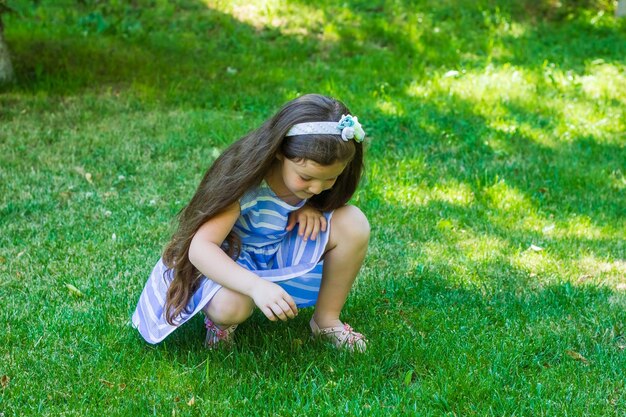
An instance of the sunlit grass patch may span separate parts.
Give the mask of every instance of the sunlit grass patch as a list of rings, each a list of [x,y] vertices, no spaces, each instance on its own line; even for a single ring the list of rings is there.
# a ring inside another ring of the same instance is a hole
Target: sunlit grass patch
[[[407,95],[418,98],[436,98],[444,107],[447,102],[446,95],[461,100],[476,114],[487,120],[489,126],[509,137],[519,134],[551,147],[563,141],[574,141],[583,136],[592,136],[600,142],[618,143],[626,127],[623,99],[626,95],[624,88],[626,81],[623,65],[598,63],[590,65],[588,74],[580,75],[559,69],[550,64],[545,65],[540,73],[533,69],[526,69],[506,64],[497,67],[492,65],[480,70],[464,69],[460,71],[455,70],[439,73],[425,84],[413,81],[407,88]],[[546,83],[561,92],[556,98]],[[564,96],[570,99],[563,102]]]
[[[578,283],[585,283],[589,281],[602,285],[606,285],[612,288],[624,291],[626,288],[624,280],[626,276],[626,262],[623,260],[608,260],[588,255],[576,261],[576,266],[579,271]]]
[[[376,103],[377,108],[384,114],[391,116],[402,116],[403,112],[398,103],[388,99],[379,99]]]
[[[578,79],[584,92],[590,99],[599,100],[615,100],[626,105],[626,69],[618,64],[607,64],[600,60],[592,62],[585,74]]]
[[[242,1],[232,1],[228,2],[209,0],[202,1],[209,8],[230,14],[243,23],[250,24],[258,30],[262,30],[266,28],[276,28],[284,35],[297,36],[318,36],[323,33],[324,23],[324,15],[322,9],[303,4],[289,4],[283,1],[275,0],[265,0],[256,2]]]
[[[441,183],[429,188],[425,183],[410,185],[403,185],[399,184],[393,187],[377,187],[377,192],[389,202],[402,206],[411,206],[415,207],[438,201],[452,204],[464,207],[470,206],[474,199],[473,193],[467,185],[452,182],[451,184]]]
[[[498,181],[484,190],[484,195],[490,200],[490,206],[506,214],[523,213],[527,215],[533,213],[533,204],[525,194],[508,185],[504,179]]]
[[[469,71],[459,72],[446,72],[443,76],[436,80],[436,88],[448,92],[464,100],[469,100],[477,104],[477,109],[487,112],[483,115],[496,116],[499,109],[493,109],[484,105],[519,100],[530,100],[534,98],[536,88],[533,74],[528,74],[524,69],[511,66],[506,64],[500,68],[489,66],[480,72]],[[488,113],[489,109],[497,113]]]

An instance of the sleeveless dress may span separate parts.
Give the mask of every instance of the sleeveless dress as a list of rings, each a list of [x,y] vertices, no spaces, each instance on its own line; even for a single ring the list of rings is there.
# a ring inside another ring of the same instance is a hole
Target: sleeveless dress
[[[246,192],[239,201],[241,212],[232,230],[241,238],[241,252],[236,262],[243,267],[253,272],[263,279],[274,282],[286,290],[293,298],[299,308],[311,306],[316,303],[321,281],[323,264],[322,257],[329,238],[332,212],[324,212],[327,222],[326,232],[320,232],[315,240],[304,241],[297,233],[297,226],[289,232],[285,230],[289,214],[303,206],[307,201],[302,201],[297,205],[290,205],[279,198],[264,180],[259,186]],[[168,269],[160,259],[154,268],[144,288],[132,317],[132,324],[148,343],[158,343],[201,310],[222,286],[203,275],[199,288],[192,296],[187,306],[187,311],[176,318],[174,327],[166,322],[164,310],[167,290],[173,277],[173,271]]]

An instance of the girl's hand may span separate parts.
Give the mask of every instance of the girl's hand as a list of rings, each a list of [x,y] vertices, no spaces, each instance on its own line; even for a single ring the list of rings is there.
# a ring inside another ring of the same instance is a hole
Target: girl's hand
[[[298,312],[296,305],[292,297],[282,288],[276,284],[259,278],[250,295],[254,302],[268,319],[272,321],[280,320],[285,321],[289,318],[294,318]]]
[[[322,212],[307,205],[306,205],[295,211],[290,213],[286,230],[291,231],[298,222],[298,234],[306,241],[309,237],[313,240],[316,239],[320,231],[326,231],[327,225],[327,221]]]

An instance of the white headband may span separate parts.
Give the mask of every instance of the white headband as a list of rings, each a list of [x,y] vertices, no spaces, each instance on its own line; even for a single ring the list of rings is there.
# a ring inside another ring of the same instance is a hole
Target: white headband
[[[365,136],[365,134],[357,118],[350,115],[343,115],[339,122],[309,122],[296,124],[287,132],[286,136],[322,134],[326,134],[341,135],[341,137],[345,142],[352,138],[357,142],[362,142]]]

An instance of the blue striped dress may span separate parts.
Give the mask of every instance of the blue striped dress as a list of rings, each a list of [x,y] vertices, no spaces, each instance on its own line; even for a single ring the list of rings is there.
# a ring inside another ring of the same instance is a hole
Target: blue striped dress
[[[288,233],[285,229],[289,214],[303,206],[305,201],[293,206],[278,198],[264,180],[260,186],[245,193],[240,200],[240,215],[232,229],[241,239],[241,252],[236,262],[245,268],[256,273],[261,278],[277,283],[291,295],[299,308],[313,306],[316,302],[321,282],[323,263],[321,259],[329,239],[332,212],[324,212],[328,226],[326,232],[321,232],[315,240],[303,241],[297,233],[297,227]],[[132,322],[146,341],[153,344],[161,341],[179,326],[199,312],[212,298],[222,286],[206,277],[202,277],[200,286],[191,298],[187,306],[188,313],[184,312],[175,320],[175,325],[170,325],[165,318],[165,300],[168,287],[174,274],[159,260],[153,270],[144,288],[132,317]]]

